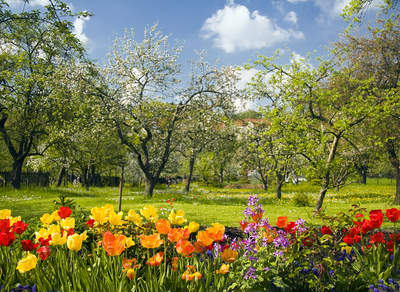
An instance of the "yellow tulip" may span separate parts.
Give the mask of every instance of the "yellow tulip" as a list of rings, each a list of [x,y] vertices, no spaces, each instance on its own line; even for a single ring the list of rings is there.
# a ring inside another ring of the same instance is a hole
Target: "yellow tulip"
[[[41,218],[40,217],[40,221],[45,225],[47,225],[51,224],[54,219],[52,215],[45,213],[47,214],[43,214]]]
[[[9,209],[3,209],[1,210],[0,211],[0,220],[2,219],[6,219],[10,217],[11,215],[11,210]]]
[[[113,212],[114,214],[114,209],[113,205],[109,204],[107,204],[103,207],[106,217],[109,217]]]
[[[128,248],[135,245],[135,243],[132,239],[132,237],[128,237],[127,239],[126,237],[125,244],[125,248]]]
[[[75,219],[71,217],[67,217],[67,218],[61,220],[61,222],[60,222],[62,227],[66,230],[73,229],[75,228]]]
[[[180,210],[175,213],[174,209],[172,209],[170,214],[168,218],[171,223],[171,224],[176,225],[181,225],[185,223],[187,221],[184,217],[185,215],[183,211],[181,210]]]
[[[221,274],[223,275],[229,272],[229,265],[223,264],[222,264],[219,270],[216,271],[217,274]]]
[[[128,214],[125,218],[125,220],[127,220],[134,223],[134,224],[138,226],[142,226],[142,217],[133,210],[129,210]]]
[[[123,212],[116,213],[114,212],[109,215],[108,220],[111,225],[114,226],[122,225],[123,223],[122,219],[123,213]]]
[[[15,223],[19,221],[21,221],[21,216],[15,217],[9,216],[8,218],[10,221],[10,226],[11,226]]]
[[[53,218],[55,220],[58,222],[62,219],[61,218],[58,214],[58,210],[54,211],[51,215]]]
[[[193,222],[190,222],[187,228],[188,228],[190,233],[194,233],[194,232],[198,231],[200,225],[198,223],[191,221]]]
[[[19,261],[16,269],[21,273],[24,273],[35,268],[38,260],[36,256],[28,252],[26,257],[22,259]]]
[[[145,217],[147,221],[155,222],[158,218],[157,210],[154,206],[148,205],[147,205],[143,207],[144,208],[140,210],[141,215]]]
[[[80,235],[78,234],[74,234],[68,237],[67,242],[67,248],[73,251],[77,251],[81,250],[82,246],[82,241],[85,240],[86,240],[87,236],[85,231],[84,233]]]
[[[104,208],[96,207],[91,209],[92,218],[100,224],[103,224],[107,222],[105,210]]]
[[[50,240],[51,245],[64,245],[67,241],[67,233],[64,232],[63,236],[62,237],[60,233],[52,233],[51,236],[51,242]]]

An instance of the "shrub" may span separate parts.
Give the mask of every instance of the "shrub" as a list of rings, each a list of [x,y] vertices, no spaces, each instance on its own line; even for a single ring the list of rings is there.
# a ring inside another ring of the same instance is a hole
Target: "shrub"
[[[305,193],[295,193],[295,194],[293,198],[293,202],[295,206],[302,207],[306,207],[311,205],[311,199],[309,195]]]

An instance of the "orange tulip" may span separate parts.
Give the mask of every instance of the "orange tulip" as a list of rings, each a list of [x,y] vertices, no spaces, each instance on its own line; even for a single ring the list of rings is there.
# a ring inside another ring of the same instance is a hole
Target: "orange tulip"
[[[176,244],[176,249],[178,253],[184,256],[188,256],[195,251],[195,249],[193,245],[188,241],[183,239],[180,239]]]
[[[147,235],[141,235],[140,238],[139,236],[141,245],[145,248],[158,248],[164,241],[160,239],[160,234],[156,233],[157,234]]]
[[[160,266],[163,260],[164,252],[159,252],[156,254],[152,257],[151,257],[147,263],[148,265],[153,266]]]
[[[171,228],[171,225],[169,221],[165,219],[159,219],[155,224],[156,229],[158,233],[163,234],[168,234]]]
[[[179,258],[177,257],[173,257],[171,264],[172,268],[173,271],[176,272],[178,268],[178,264]]]
[[[109,256],[113,256],[120,255],[124,249],[125,248],[125,244],[126,236],[122,235],[115,236],[109,231],[103,233],[103,238],[102,243],[103,247],[106,251]]]
[[[184,239],[186,240],[189,238],[190,234],[189,230],[188,229],[176,228],[171,228],[168,234],[168,239],[172,242],[176,242],[180,240],[180,239]]]
[[[213,239],[209,237],[208,233],[205,231],[199,231],[197,235],[197,240],[202,244],[205,246],[208,246],[212,244],[214,240]]]
[[[221,254],[221,258],[226,262],[231,263],[236,260],[237,256],[238,256],[238,252],[230,249],[231,248],[226,248]]]
[[[204,252],[206,247],[199,241],[197,241],[194,243],[195,253],[202,253]]]
[[[288,217],[286,216],[280,216],[282,217],[278,217],[277,220],[276,226],[279,228],[285,228],[287,226],[288,222]]]
[[[207,228],[206,232],[207,232],[208,237],[212,238],[214,241],[218,241],[222,240],[223,236],[225,232],[225,227],[222,225],[218,223],[214,223],[213,225],[212,223],[212,227]]]

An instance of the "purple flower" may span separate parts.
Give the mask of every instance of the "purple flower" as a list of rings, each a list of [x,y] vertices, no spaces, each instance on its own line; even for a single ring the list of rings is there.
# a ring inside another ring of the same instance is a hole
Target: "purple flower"
[[[248,201],[248,206],[255,206],[256,204],[259,200],[258,196],[257,195],[257,194],[253,195],[250,195]]]
[[[264,270],[265,271],[267,272],[271,269],[269,267],[265,267]]]
[[[246,273],[244,273],[244,277],[246,280],[250,278],[252,279],[256,279],[257,277],[256,273],[256,269],[254,267],[250,267]]]

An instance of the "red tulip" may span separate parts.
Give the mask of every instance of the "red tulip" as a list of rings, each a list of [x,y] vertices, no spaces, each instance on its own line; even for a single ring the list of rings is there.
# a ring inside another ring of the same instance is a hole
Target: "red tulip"
[[[65,206],[61,206],[58,212],[57,212],[60,217],[61,218],[63,219],[69,217],[72,211],[69,207]]]
[[[18,221],[12,225],[12,229],[15,233],[20,235],[21,234],[27,229],[28,225],[29,224],[27,224],[22,221]]]
[[[10,220],[8,219],[1,219],[0,222],[0,232],[9,232],[10,230]]]
[[[39,244],[35,244],[30,240],[21,240],[22,249],[25,251],[32,251],[37,247],[38,247]]]
[[[400,217],[400,210],[399,210],[396,208],[390,208],[392,209],[387,209],[386,211],[386,215],[389,221],[394,222],[395,222],[399,221]]]
[[[323,235],[328,234],[329,234],[329,235],[333,233],[330,227],[329,226],[325,226],[325,225],[321,227],[321,232]]]
[[[10,232],[0,232],[0,246],[8,246],[12,244],[16,238],[14,233]]]
[[[46,246],[41,246],[43,247],[40,247],[37,251],[38,254],[41,259],[41,260],[45,260],[49,257],[50,253],[50,247]]]

